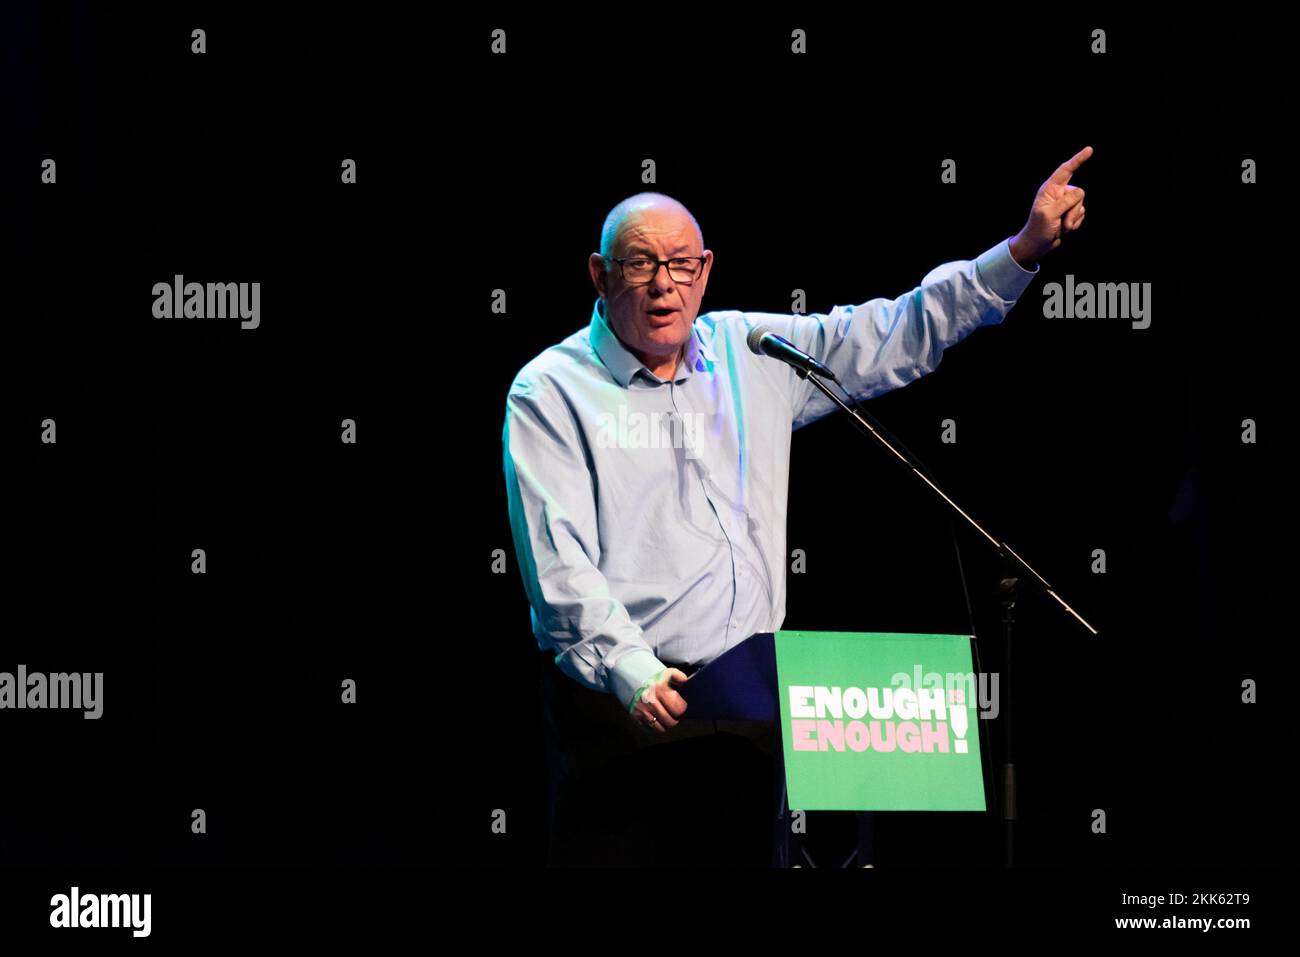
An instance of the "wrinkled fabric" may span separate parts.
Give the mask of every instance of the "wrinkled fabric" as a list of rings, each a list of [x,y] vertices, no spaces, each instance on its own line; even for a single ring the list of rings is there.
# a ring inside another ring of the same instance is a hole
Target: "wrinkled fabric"
[[[764,325],[827,365],[856,399],[867,399],[904,385],[938,367],[943,351],[982,325],[999,324],[1038,272],[1015,263],[1006,239],[974,259],[945,263],[897,299],[879,298],[807,316],[719,310],[696,317],[685,354],[671,380],[652,374],[613,334],[597,300],[588,326],[542,352],[519,371],[508,393],[502,440],[510,524],[539,649],[553,651],[560,670],[587,687],[611,693],[628,708],[637,689],[669,662],[703,666],[755,632],[776,632],[785,618],[787,492],[792,431],[834,412],[835,406],[784,362],[750,352],[745,339],[752,327]]]

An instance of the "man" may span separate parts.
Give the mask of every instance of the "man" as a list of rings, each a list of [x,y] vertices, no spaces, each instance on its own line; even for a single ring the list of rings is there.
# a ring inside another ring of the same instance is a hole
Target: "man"
[[[681,848],[658,814],[676,795],[629,783],[647,775],[675,773],[674,788],[690,781],[662,750],[646,747],[657,738],[699,757],[691,774],[722,768],[697,739],[716,728],[692,726],[678,688],[689,674],[755,633],[780,629],[785,616],[785,519],[791,432],[830,413],[835,407],[789,366],[748,350],[745,336],[763,324],[827,365],[856,399],[876,396],[934,370],[944,350],[980,326],[999,323],[1038,272],[1037,261],[1084,221],[1083,191],[1068,181],[1093,150],[1086,146],[1042,183],[1023,229],[973,260],[944,264],[903,296],[834,308],[828,315],[783,315],[725,311],[698,315],[714,259],[692,214],[678,201],[654,192],[632,196],[611,210],[588,268],[598,295],[589,326],[542,352],[519,372],[509,391],[503,439],[508,505],[515,545],[538,646],[555,664],[543,669],[554,812],[569,826],[587,827],[610,857],[648,863],[654,847]],[[583,793],[601,767],[620,769]]]

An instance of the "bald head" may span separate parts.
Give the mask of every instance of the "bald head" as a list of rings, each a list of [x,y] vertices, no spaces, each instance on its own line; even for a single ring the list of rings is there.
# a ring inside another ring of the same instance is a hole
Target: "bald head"
[[[624,199],[610,211],[604,222],[601,234],[600,253],[605,256],[614,256],[620,233],[641,219],[651,217],[661,221],[677,219],[683,224],[688,223],[699,243],[699,248],[703,248],[702,232],[695,218],[685,206],[677,200],[664,194],[655,192],[643,192]]]
[[[705,291],[713,259],[712,251],[704,249],[702,233],[696,220],[681,202],[661,193],[645,192],[626,198],[609,212],[602,230],[600,251],[589,256],[589,272],[601,299],[601,310],[612,331],[653,373],[665,378],[672,374],[688,340]],[[634,259],[659,263],[648,282],[642,269],[630,283],[618,261]],[[673,278],[691,275],[690,269],[698,269],[694,279]]]

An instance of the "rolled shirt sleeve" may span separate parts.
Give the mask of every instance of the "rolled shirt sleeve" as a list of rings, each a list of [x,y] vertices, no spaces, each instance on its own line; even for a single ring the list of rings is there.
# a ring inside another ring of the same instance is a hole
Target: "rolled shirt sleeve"
[[[972,260],[948,262],[931,271],[917,287],[894,299],[876,298],[859,305],[836,306],[827,314],[783,316],[787,337],[795,346],[825,363],[855,399],[866,399],[902,386],[936,369],[946,348],[962,340],[977,327],[1000,323],[1040,269],[1026,270],[1013,260],[1007,238]],[[830,400],[791,370],[789,378],[795,429],[825,417],[836,408]]]
[[[504,464],[510,522],[515,552],[531,609],[534,632],[541,647],[554,647],[556,663],[563,672],[589,688],[613,694],[628,709],[636,690],[664,667],[599,570],[600,550],[592,474],[570,411],[543,380],[529,383],[516,382],[508,395],[503,438]]]

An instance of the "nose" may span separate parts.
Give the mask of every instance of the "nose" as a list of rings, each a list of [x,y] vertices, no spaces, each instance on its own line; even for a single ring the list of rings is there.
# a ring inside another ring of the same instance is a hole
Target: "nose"
[[[655,273],[652,277],[650,284],[656,289],[665,294],[671,293],[676,288],[676,283],[669,274],[667,263],[661,263],[657,268]]]

